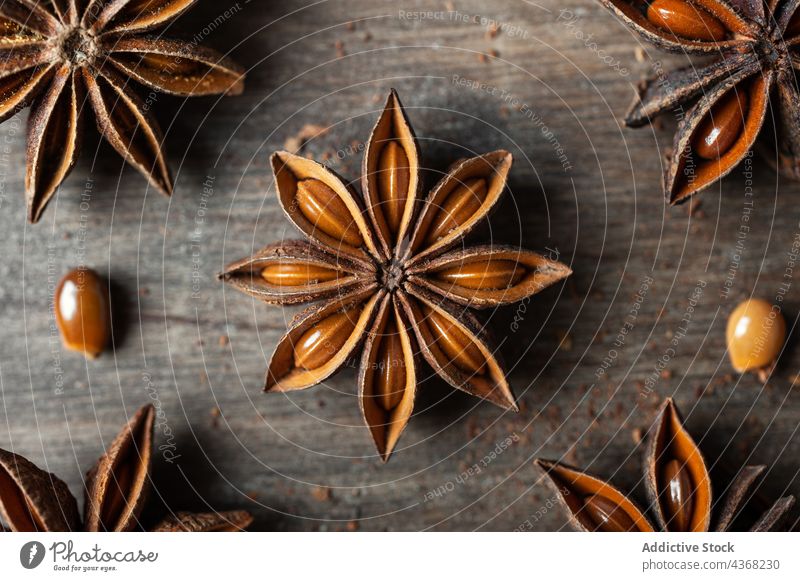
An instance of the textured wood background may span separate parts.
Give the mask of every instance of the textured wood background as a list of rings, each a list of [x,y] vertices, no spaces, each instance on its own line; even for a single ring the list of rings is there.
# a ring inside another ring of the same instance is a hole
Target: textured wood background
[[[161,97],[156,104],[178,186],[171,201],[157,194],[90,130],[81,161],[38,226],[24,224],[24,113],[0,127],[0,227],[3,233],[0,266],[0,394],[3,406],[0,444],[59,474],[82,499],[82,476],[134,410],[153,399],[163,408],[154,478],[158,492],[149,519],[164,510],[246,508],[256,514],[258,530],[552,530],[567,523],[531,462],[535,456],[564,459],[640,492],[640,438],[664,397],[674,396],[716,472],[731,472],[747,462],[769,464],[763,494],[800,494],[799,393],[791,388],[800,360],[792,340],[773,379],[764,387],[753,376],[733,377],[724,346],[725,318],[739,299],[755,294],[771,299],[785,292],[784,313],[793,329],[800,309],[800,282],[793,279],[792,244],[800,235],[799,184],[779,182],[759,156],[701,197],[701,207],[665,208],[660,189],[661,160],[671,144],[674,120],[636,131],[619,127],[637,81],[659,61],[670,67],[686,62],[643,45],[593,0],[399,1],[345,0],[242,1],[237,4],[206,1],[174,27],[192,35],[230,9],[234,16],[208,34],[207,43],[232,54],[250,69],[246,94],[240,98],[183,100]],[[490,316],[523,411],[512,415],[457,393],[436,379],[426,380],[415,416],[390,464],[381,466],[358,413],[354,370],[347,370],[319,387],[287,397],[260,393],[267,358],[294,311],[267,308],[215,281],[224,264],[293,233],[275,201],[266,159],[310,122],[331,128],[304,148],[319,159],[327,156],[342,174],[356,179],[363,144],[390,87],[397,87],[419,136],[427,168],[442,169],[466,153],[508,148],[516,158],[504,204],[478,237],[555,252],[576,271],[569,283],[538,296],[523,309],[508,307]],[[69,266],[90,265],[113,281],[116,350],[91,363],[60,348],[50,304],[54,284]]]

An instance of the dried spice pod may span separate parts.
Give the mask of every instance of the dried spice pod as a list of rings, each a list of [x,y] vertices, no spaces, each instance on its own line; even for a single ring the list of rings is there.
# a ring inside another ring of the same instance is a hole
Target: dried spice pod
[[[652,527],[640,509],[621,492],[608,483],[561,463],[538,459],[534,462],[544,473],[548,482],[555,491],[561,504],[567,508],[571,524],[578,530],[592,532],[654,532]]]
[[[387,462],[413,412],[421,361],[427,361],[439,376],[456,388],[510,410],[518,409],[501,365],[480,323],[463,306],[483,308],[508,304],[527,298],[571,275],[569,267],[525,250],[508,247],[466,247],[448,252],[485,219],[502,194],[512,162],[511,153],[499,151],[457,162],[427,196],[421,192],[419,148],[397,93],[392,90],[370,136],[362,166],[363,197],[359,197],[338,175],[316,162],[281,151],[271,157],[279,203],[288,217],[309,240],[305,245],[292,241],[272,246],[229,267],[220,277],[236,288],[267,303],[282,305],[322,301],[301,314],[278,344],[269,365],[265,391],[282,392],[308,388],[328,378],[360,351],[359,396],[361,410],[382,461]],[[264,282],[255,276],[270,261],[280,262],[287,256],[297,260],[288,268],[270,269]],[[300,284],[282,286],[286,279]]]
[[[88,531],[118,532],[131,530],[138,525],[138,520],[149,492],[153,434],[155,414],[155,407],[147,406],[138,411],[123,430],[118,435],[107,450],[87,476],[85,519],[85,526]]]
[[[796,113],[799,100],[794,72],[800,52],[800,29],[791,25],[798,20],[800,4],[793,0],[776,0],[768,3],[725,0],[658,0],[651,2],[628,0],[600,0],[631,30],[662,50],[718,58],[714,62],[668,72],[641,84],[640,91],[625,120],[627,125],[637,127],[666,112],[679,109],[683,111],[664,175],[665,194],[670,204],[679,204],[715,183],[733,170],[756,147],[758,135],[764,135],[762,147],[768,151],[767,159],[793,180],[800,178],[800,117]]]
[[[15,532],[31,532],[74,531],[79,530],[80,519],[76,501],[65,483],[53,474],[45,472],[23,457],[0,449],[0,515],[11,530]]]
[[[765,382],[785,344],[787,333],[785,320],[778,307],[762,299],[750,299],[739,303],[729,317],[726,329],[726,340],[729,356],[734,369],[739,373],[755,371],[763,382]]]
[[[26,195],[29,221],[38,222],[47,205],[75,165],[80,149],[84,110],[92,109],[102,136],[159,191],[170,196],[173,184],[161,147],[163,136],[147,106],[127,88],[131,78],[158,92],[187,96],[242,93],[244,87],[244,70],[229,59],[196,43],[171,40],[144,33],[168,24],[194,4],[195,0],[100,0],[89,2],[30,2],[26,0],[9,0],[0,4],[0,43],[5,54],[0,69],[0,123],[25,106],[30,106],[27,145]]]
[[[690,435],[685,429],[673,402],[669,399],[663,407],[649,443],[647,455],[646,489],[655,509],[656,519],[663,530],[687,532],[701,532],[710,530],[712,502],[711,480],[702,454]]]
[[[571,275],[572,271],[562,263],[547,258],[537,253],[519,248],[504,246],[478,246],[459,251],[446,253],[432,260],[423,261],[408,269],[409,281],[416,285],[435,292],[457,303],[478,309],[495,307],[516,302],[541,291]]]
[[[0,449],[0,515],[10,530],[17,532],[69,532],[73,531],[110,532],[137,530],[141,528],[139,518],[147,498],[150,485],[150,468],[153,452],[153,434],[156,411],[151,404],[139,410],[116,437],[105,453],[87,475],[83,524],[78,511],[77,502],[65,483],[52,474],[43,471],[23,457]],[[245,510],[211,514],[179,513],[161,522],[154,530],[165,532],[231,531],[245,529],[253,520]]]
[[[395,250],[400,248],[400,243],[407,235],[419,198],[420,180],[419,176],[420,154],[415,135],[396,94],[392,92],[368,141],[362,164],[362,185],[368,213],[375,231],[379,232],[383,254],[387,258],[391,258]]]
[[[285,241],[264,248],[252,256],[228,266],[220,278],[240,291],[269,304],[287,305],[319,300],[342,295],[364,284],[363,280],[371,271],[360,263],[349,260],[344,256],[331,254],[305,241]]]
[[[85,268],[79,268],[70,271],[63,277],[56,288],[54,300],[56,320],[65,348],[79,352],[89,359],[97,358],[108,345],[111,337],[111,318],[108,286],[95,271]]]
[[[265,391],[272,392],[287,392],[314,386],[325,380],[342,366],[363,340],[365,334],[370,325],[381,296],[374,285],[342,299],[310,307],[298,316],[276,347],[268,368]]]
[[[386,296],[376,317],[374,325],[365,341],[359,372],[359,401],[364,420],[369,428],[380,456],[385,462],[390,457],[413,412],[416,394],[417,384],[414,347],[408,325],[391,297]]]
[[[151,532],[234,532],[246,530],[253,521],[253,517],[245,511],[228,511],[216,513],[198,513],[180,512],[165,518]]]
[[[560,502],[567,508],[571,524],[578,530],[605,532],[639,531],[650,532],[655,530],[685,532],[730,531],[734,526],[737,515],[753,500],[753,490],[759,477],[766,469],[762,466],[745,466],[725,489],[725,494],[720,498],[714,498],[708,469],[702,454],[683,425],[680,415],[673,401],[669,398],[661,407],[647,446],[645,461],[645,482],[650,508],[654,514],[654,523],[639,509],[631,499],[607,482],[557,462],[536,460],[535,464],[544,471],[546,482],[556,490]],[[749,530],[759,532],[779,529],[795,501],[792,495],[780,499],[767,509]]]

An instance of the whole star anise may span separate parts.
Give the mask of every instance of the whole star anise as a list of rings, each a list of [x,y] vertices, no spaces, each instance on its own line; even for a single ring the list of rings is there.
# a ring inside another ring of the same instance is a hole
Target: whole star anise
[[[86,477],[86,490],[83,524],[78,513],[77,502],[64,482],[54,475],[40,469],[22,456],[0,449],[0,515],[12,532],[68,532],[72,531],[107,532],[128,531],[141,528],[139,518],[151,488],[150,470],[152,457],[155,408],[149,405],[140,409],[123,429]],[[245,529],[252,521],[251,515],[243,510],[216,513],[198,514],[181,512],[171,515],[153,528],[154,532],[174,532],[233,531]]]
[[[527,250],[505,246],[458,247],[465,236],[484,220],[504,191],[513,156],[504,150],[457,162],[426,197],[422,195],[418,144],[396,93],[392,91],[368,142],[362,165],[362,197],[324,165],[284,151],[271,157],[280,205],[289,219],[308,240],[280,242],[229,266],[221,277],[240,290],[267,303],[281,305],[322,301],[300,314],[277,345],[268,368],[265,391],[286,392],[308,388],[329,378],[360,350],[359,396],[361,410],[383,462],[388,460],[413,411],[417,388],[420,352],[436,373],[452,386],[507,409],[516,409],[515,398],[482,326],[468,308],[486,308],[513,303],[534,294],[572,274],[567,266]]]
[[[0,122],[7,120],[25,106],[32,106],[28,122],[26,194],[29,221],[36,223],[57,189],[73,168],[80,150],[83,111],[87,93],[101,134],[127,162],[136,168],[161,192],[169,196],[174,185],[161,147],[163,135],[149,108],[128,86],[132,80],[164,93],[187,96],[242,93],[244,74],[239,66],[214,51],[190,42],[163,39],[146,33],[169,22],[195,4],[196,0],[3,0],[0,4]]]
[[[761,143],[775,150],[766,159],[773,160],[784,174],[795,179],[800,178],[800,99],[795,72],[800,65],[800,2],[793,0],[658,0],[650,1],[600,0],[627,26],[660,49],[694,55],[718,57],[704,66],[692,66],[663,74],[644,83],[624,122],[631,127],[642,126],[664,111],[679,109],[679,124],[664,178],[665,193],[670,204],[681,203],[731,172],[750,152],[760,134],[765,133]],[[772,132],[762,132],[768,117],[773,118]]]
[[[748,505],[756,504],[752,491],[760,475],[766,470],[766,466],[746,466],[739,471],[721,498],[715,498],[707,464],[701,452],[684,426],[680,415],[672,400],[668,398],[660,411],[647,448],[645,466],[645,484],[651,510],[655,518],[655,525],[631,499],[609,483],[561,463],[537,459],[536,463],[544,472],[547,480],[569,513],[571,524],[579,531],[614,532],[651,532],[655,530],[685,532],[725,531],[742,528],[743,513]],[[796,501],[792,495],[778,500],[747,527],[753,531],[776,530]]]

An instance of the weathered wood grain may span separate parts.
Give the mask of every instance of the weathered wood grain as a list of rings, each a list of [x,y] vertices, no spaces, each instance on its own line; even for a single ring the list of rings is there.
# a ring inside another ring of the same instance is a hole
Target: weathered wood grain
[[[798,283],[787,269],[792,242],[800,233],[800,217],[795,210],[800,185],[777,180],[759,157],[752,159],[752,197],[741,169],[703,195],[699,211],[665,208],[661,192],[662,157],[672,142],[673,121],[638,130],[621,129],[620,122],[640,78],[659,60],[674,67],[686,61],[644,46],[643,60],[635,56],[640,43],[593,0],[397,1],[345,0],[260,2],[205,2],[174,26],[185,33],[201,30],[233,6],[234,16],[206,36],[205,43],[230,52],[250,69],[246,94],[239,98],[182,100],[159,96],[154,109],[167,133],[167,151],[178,181],[173,199],[162,198],[90,132],[81,161],[38,226],[24,224],[24,113],[0,126],[0,317],[0,399],[0,444],[59,474],[81,498],[82,475],[139,405],[155,399],[166,415],[156,434],[172,464],[159,454],[155,479],[160,499],[175,510],[248,508],[257,516],[254,528],[264,530],[462,530],[561,529],[566,523],[532,465],[533,457],[564,458],[624,487],[640,485],[640,451],[633,439],[650,424],[663,397],[674,396],[715,469],[734,470],[745,462],[770,464],[764,490],[769,495],[800,493],[799,394],[791,388],[800,358],[792,340],[772,381],[762,387],[753,376],[734,378],[724,350],[724,320],[738,300],[754,293],[772,299],[789,282],[783,309],[793,330],[800,305]],[[523,311],[510,307],[489,316],[523,409],[515,416],[454,392],[435,379],[425,382],[416,414],[391,463],[381,466],[359,417],[352,369],[311,390],[289,396],[260,393],[267,358],[295,311],[268,308],[222,286],[213,276],[227,263],[293,232],[275,202],[266,158],[310,122],[331,127],[305,149],[319,159],[327,153],[340,173],[356,179],[361,149],[389,87],[397,87],[420,139],[429,180],[460,156],[500,148],[510,149],[516,158],[505,202],[478,237],[555,252],[576,271],[569,283],[536,297]],[[60,348],[49,304],[57,278],[76,264],[88,264],[113,280],[117,350],[90,364]],[[501,23],[499,34],[491,35],[481,18]],[[439,11],[425,20],[414,11]],[[604,359],[612,365],[598,379]]]

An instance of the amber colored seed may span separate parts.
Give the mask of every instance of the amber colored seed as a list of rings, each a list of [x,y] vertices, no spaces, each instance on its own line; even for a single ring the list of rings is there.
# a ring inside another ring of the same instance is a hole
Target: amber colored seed
[[[494,259],[487,259],[462,264],[443,269],[436,274],[439,279],[451,284],[474,290],[497,290],[510,288],[520,282],[526,274],[525,268],[520,264],[512,260]]]
[[[487,181],[481,177],[467,180],[455,188],[442,203],[440,208],[430,227],[426,240],[430,244],[435,242],[463,224],[477,212],[487,197],[488,191]]]
[[[701,8],[683,0],[656,0],[649,5],[647,12],[647,19],[655,25],[679,37],[691,40],[720,42],[727,38],[727,31],[721,21],[705,10]]]
[[[594,531],[603,532],[629,532],[638,531],[638,528],[632,518],[625,512],[623,508],[612,501],[598,494],[595,494],[584,497],[584,512],[594,524]]]
[[[337,270],[310,264],[298,262],[278,262],[267,265],[261,272],[262,277],[269,283],[275,286],[285,287],[294,286],[304,286],[337,280],[341,276],[341,272]]]
[[[730,149],[741,135],[747,113],[748,99],[746,91],[740,88],[729,91],[710,111],[698,127],[693,138],[693,147],[696,154],[702,158],[710,160],[718,159]]]
[[[443,315],[432,309],[426,307],[426,321],[434,339],[434,343],[453,364],[466,373],[477,375],[482,375],[485,371],[486,359],[477,345],[461,330],[453,323]]]
[[[730,359],[735,370],[741,373],[766,368],[775,362],[786,340],[786,322],[779,309],[767,301],[760,299],[750,299],[737,306],[729,317],[726,330],[726,340]]]
[[[61,279],[55,293],[55,311],[56,319],[64,344],[67,349],[83,353],[88,358],[96,358],[108,345],[111,333],[108,289],[97,273],[89,269],[80,268],[71,271]]]
[[[409,161],[404,149],[397,141],[391,141],[384,146],[380,156],[378,167],[378,183],[379,197],[390,231],[395,235],[399,230],[409,193],[410,173]]]
[[[660,475],[662,496],[662,505],[664,509],[668,530],[682,532],[689,532],[694,511],[694,487],[690,473],[686,465],[675,459],[671,459],[664,467]]]
[[[347,341],[354,332],[358,317],[356,310],[350,310],[331,315],[315,324],[300,337],[294,348],[294,359],[296,367],[311,370],[318,369],[327,363],[343,348]]]
[[[297,202],[300,210],[313,227],[350,246],[357,247],[361,246],[363,241],[353,217],[344,202],[333,189],[317,179],[306,179],[297,183]]]
[[[401,339],[394,322],[390,321],[386,328],[382,337],[377,360],[378,372],[376,379],[375,393],[379,396],[379,402],[385,411],[392,411],[402,400],[406,383],[405,357],[403,352]]]

